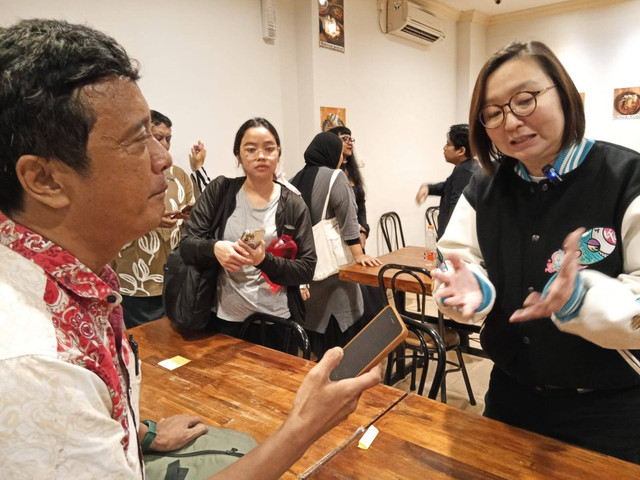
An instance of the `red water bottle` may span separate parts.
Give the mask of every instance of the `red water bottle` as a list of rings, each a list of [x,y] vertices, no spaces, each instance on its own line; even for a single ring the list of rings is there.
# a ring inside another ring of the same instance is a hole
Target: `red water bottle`
[[[283,230],[283,234],[279,237],[273,240],[266,249],[266,253],[270,253],[274,256],[289,259],[294,259],[297,253],[298,247],[292,237],[296,229],[290,225],[284,225]],[[278,292],[282,286],[272,283],[264,272],[262,274],[270,285],[270,290],[274,293]]]

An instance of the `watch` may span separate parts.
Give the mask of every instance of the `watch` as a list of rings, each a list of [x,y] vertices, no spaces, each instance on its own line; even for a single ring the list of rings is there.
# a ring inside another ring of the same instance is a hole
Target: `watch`
[[[148,426],[148,430],[143,439],[141,443],[141,448],[143,452],[149,451],[151,443],[153,442],[157,435],[156,430],[157,423],[151,420],[142,420],[141,424],[142,423]]]

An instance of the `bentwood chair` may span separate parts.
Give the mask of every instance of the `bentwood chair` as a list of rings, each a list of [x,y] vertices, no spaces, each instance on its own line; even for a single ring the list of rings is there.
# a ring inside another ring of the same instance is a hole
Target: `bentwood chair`
[[[426,223],[425,228],[425,232],[428,224],[434,226],[434,228],[439,239],[438,220],[439,210],[439,206],[432,206],[427,208],[425,214],[425,221]]]
[[[405,376],[404,372],[407,366],[406,359],[406,350],[411,352],[411,361],[409,365],[411,369],[411,380],[410,387],[411,391],[416,390],[416,372],[419,363],[423,367],[418,390],[419,395],[423,394],[430,361],[436,361],[436,369],[428,396],[430,399],[435,399],[443,380],[446,368],[446,347],[439,333],[430,325],[423,320],[417,320],[402,314],[400,315],[409,330],[409,334],[403,345],[390,354],[388,358],[387,369],[385,373],[385,384],[390,385],[395,382],[393,372],[395,367],[396,376],[401,378]],[[421,284],[423,304],[426,297],[426,287],[420,278],[415,272],[398,270],[391,279],[391,289],[394,295],[394,299],[397,303],[396,279],[402,274],[410,275]],[[379,273],[378,279],[384,305],[389,304],[384,281],[384,272],[390,269],[394,269],[397,265],[384,265]]]
[[[277,346],[277,349],[286,353],[295,354],[298,348],[302,351],[303,359],[310,360],[310,342],[306,333],[301,325],[290,319],[285,319],[262,313],[255,313],[245,319],[239,336],[244,339],[250,326],[255,323],[259,323],[260,328],[258,344],[262,345],[266,345],[267,341],[267,329],[272,328],[276,325],[284,326],[284,335],[282,339],[281,345]],[[295,337],[296,344],[292,345],[291,342],[292,336]]]
[[[396,212],[388,212],[381,215],[379,223],[385,243],[389,252],[405,247],[405,241],[401,221],[399,216]]]
[[[419,284],[421,292],[417,307],[417,320],[426,325],[435,323],[436,330],[444,346],[446,351],[455,350],[457,357],[457,362],[446,360],[446,355],[442,356],[447,365],[453,368],[445,368],[440,387],[441,401],[446,404],[446,376],[450,373],[461,372],[463,377],[471,406],[476,404],[460,346],[460,337],[457,331],[449,327],[445,327],[443,314],[439,311],[437,318],[427,316],[425,311],[426,293],[426,287],[419,273],[429,277],[429,271],[421,267],[393,264],[383,265],[378,274],[378,280],[384,302],[388,303],[384,281],[384,273],[390,270],[396,270],[391,281],[391,292],[395,302],[404,293],[397,290],[396,281],[399,276],[403,275],[412,277]],[[406,340],[406,344],[413,352],[411,389],[415,389],[415,372],[420,355],[425,355],[425,351],[422,347],[421,342]],[[440,357],[438,346],[428,342],[426,357],[429,358],[436,354]],[[421,380],[421,387],[423,387],[423,379],[426,375],[424,369]],[[404,316],[411,316],[410,312],[405,312]]]

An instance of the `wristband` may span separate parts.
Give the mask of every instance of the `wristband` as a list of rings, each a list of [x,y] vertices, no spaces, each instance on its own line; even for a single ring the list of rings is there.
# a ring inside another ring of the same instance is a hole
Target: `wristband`
[[[140,422],[148,426],[148,430],[143,439],[141,443],[141,448],[144,453],[150,450],[150,446],[156,437],[156,422],[149,420],[144,420]]]

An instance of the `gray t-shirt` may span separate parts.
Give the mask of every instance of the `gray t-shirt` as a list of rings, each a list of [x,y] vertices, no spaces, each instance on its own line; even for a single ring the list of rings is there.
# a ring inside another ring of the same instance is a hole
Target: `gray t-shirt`
[[[270,314],[277,317],[286,318],[290,317],[287,300],[287,291],[285,287],[281,287],[277,293],[271,291],[267,282],[259,269],[253,266],[246,266],[234,273],[221,268],[217,285],[217,316],[224,320],[235,322],[242,322],[250,315],[257,312]],[[227,221],[223,240],[235,242],[241,237],[243,232],[248,229],[265,229],[264,241],[267,246],[277,237],[275,217],[282,186],[275,184],[274,194],[267,205],[262,208],[254,208],[242,187],[236,195],[236,208]]]

